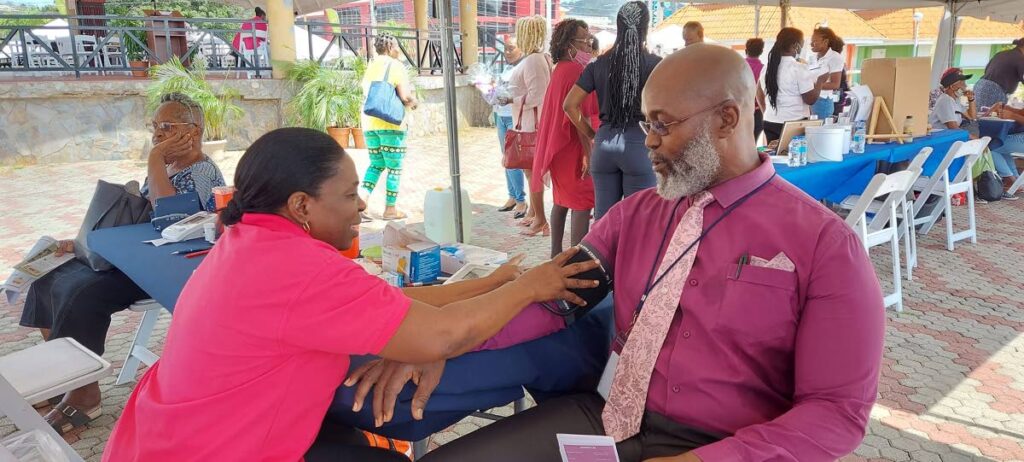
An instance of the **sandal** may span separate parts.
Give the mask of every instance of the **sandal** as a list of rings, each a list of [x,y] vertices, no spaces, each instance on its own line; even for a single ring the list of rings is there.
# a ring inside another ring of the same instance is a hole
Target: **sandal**
[[[532,237],[536,236],[540,234],[544,236],[550,236],[550,229],[549,225],[545,225],[539,229],[534,229],[532,228],[524,230],[521,230],[519,234],[525,236]]]
[[[401,211],[397,211],[393,214],[384,214],[382,218],[383,220],[387,221],[400,220],[404,219],[408,217],[408,215]]]
[[[39,410],[45,409],[54,406],[58,405],[63,399],[64,395],[63,394],[50,398],[46,401],[38,402],[33,404],[33,408]]]
[[[62,436],[76,429],[86,426],[88,423],[102,415],[102,409],[100,404],[89,410],[83,410],[65,403],[56,405],[44,418],[58,434]]]

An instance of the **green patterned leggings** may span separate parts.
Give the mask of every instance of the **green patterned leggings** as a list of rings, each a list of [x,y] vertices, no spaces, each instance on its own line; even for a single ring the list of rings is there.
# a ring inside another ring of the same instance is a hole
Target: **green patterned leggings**
[[[398,195],[402,168],[402,163],[406,153],[405,138],[405,132],[398,130],[378,130],[365,132],[366,143],[369,151],[370,165],[365,173],[362,187],[368,194],[372,193],[380,179],[386,169],[388,173],[386,184],[386,205],[390,207],[396,204]]]

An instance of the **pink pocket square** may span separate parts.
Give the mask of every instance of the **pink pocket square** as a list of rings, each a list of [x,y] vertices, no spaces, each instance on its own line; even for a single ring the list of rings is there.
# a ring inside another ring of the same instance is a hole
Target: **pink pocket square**
[[[789,258],[782,252],[780,252],[770,261],[755,256],[751,256],[750,263],[753,266],[779,270],[790,272],[795,272],[795,266]]]

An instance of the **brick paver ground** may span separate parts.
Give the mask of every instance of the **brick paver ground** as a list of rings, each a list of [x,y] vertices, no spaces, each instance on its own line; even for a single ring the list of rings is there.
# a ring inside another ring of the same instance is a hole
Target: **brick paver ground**
[[[919,240],[921,265],[914,273],[915,281],[904,283],[906,311],[900,315],[890,312],[878,403],[874,408],[867,437],[849,461],[880,460],[907,461],[1024,460],[1024,360],[1020,333],[1024,328],[1024,245],[1020,231],[1024,224],[1024,201],[980,205],[978,209],[979,245],[961,244],[954,253],[946,251],[941,227]],[[42,233],[65,239],[74,236],[97,178],[118,181],[142,178],[146,166],[140,161],[110,161],[0,169],[0,204],[5,216],[0,222],[0,277],[6,277],[7,271]],[[540,262],[549,252],[546,238],[522,238],[509,215],[494,211],[505,199],[504,175],[499,165],[496,138],[492,129],[471,129],[462,132],[462,180],[474,199],[474,243],[505,251],[527,253],[530,262]],[[414,222],[420,220],[425,190],[449,183],[446,141],[442,136],[412,140],[399,202]],[[102,381],[105,415],[68,438],[85,459],[96,461],[132,387],[113,387],[113,376]],[[41,341],[37,332],[17,326],[22,304],[7,306],[0,302],[0,355],[21,349]],[[105,357],[119,369],[141,315],[124,311],[113,318]],[[452,440],[487,423],[471,417],[432,438],[432,446]],[[889,256],[884,250],[872,253],[880,279],[889,279]],[[165,312],[154,333],[152,347],[159,352],[170,318]],[[240,153],[231,153],[217,161],[230,180]],[[379,215],[384,201],[382,191],[372,199],[371,210]],[[365,153],[353,152],[361,169],[366,166]],[[0,425],[0,435],[12,431],[11,425]],[[964,210],[957,210],[961,224]]]

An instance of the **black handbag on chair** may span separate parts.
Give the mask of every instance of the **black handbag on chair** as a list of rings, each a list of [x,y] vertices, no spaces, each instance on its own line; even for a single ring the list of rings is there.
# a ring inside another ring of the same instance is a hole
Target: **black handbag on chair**
[[[106,271],[112,269],[112,265],[100,256],[89,249],[87,241],[87,236],[92,230],[142,223],[149,221],[151,206],[149,201],[141,195],[138,181],[131,181],[124,185],[114,184],[99,180],[94,194],[78,234],[74,242],[75,255],[77,259],[88,265],[95,271]]]

